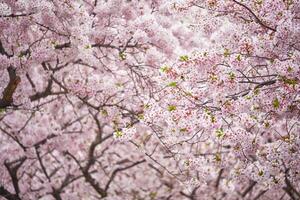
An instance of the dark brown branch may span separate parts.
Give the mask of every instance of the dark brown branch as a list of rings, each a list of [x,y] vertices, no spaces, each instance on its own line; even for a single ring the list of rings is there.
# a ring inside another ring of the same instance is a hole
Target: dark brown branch
[[[197,187],[195,187],[189,196],[188,194],[187,194],[181,191],[180,193],[181,195],[186,197],[191,200],[196,200],[197,199],[196,196],[196,191],[198,190],[199,186]]]
[[[145,162],[147,160],[143,160],[136,162],[128,166],[122,168],[118,168],[113,171],[108,182],[107,183],[105,187],[105,191],[107,192],[110,186],[110,185],[116,176],[118,172],[120,172],[131,168],[135,166]]]
[[[284,190],[289,196],[292,200],[297,200],[297,199],[294,195],[290,188],[286,187],[283,188]]]
[[[295,199],[300,199],[300,194],[294,187],[290,181],[287,177],[287,174],[285,178],[286,187],[283,188],[288,195],[294,200]]]
[[[38,160],[39,163],[41,167],[44,174],[48,180],[48,182],[51,182],[50,178],[48,174],[44,164],[40,155],[39,148],[40,147],[35,147],[36,152]]]
[[[185,197],[189,199],[191,199],[193,198],[189,195],[181,191],[180,194]]]
[[[37,22],[35,23],[38,24],[40,26],[41,26],[46,29],[50,31],[55,33],[56,34],[60,35],[61,36],[69,37],[69,35],[62,33],[59,32],[54,29],[52,29],[52,28]]]
[[[0,15],[0,18],[14,18],[21,17],[25,17],[35,14],[33,13],[24,13],[20,14],[16,14],[4,15]]]
[[[107,196],[107,192],[103,189],[102,189],[94,178],[93,178],[89,172],[86,172],[82,175],[84,175],[85,179],[89,184],[90,182],[90,184],[97,193],[100,194],[101,197],[103,198]]]
[[[2,186],[0,186],[0,196],[1,196],[8,200],[21,200],[19,196],[15,194],[13,194],[7,190]]]
[[[8,57],[12,57],[12,55],[9,55],[5,50],[1,41],[0,39],[0,54],[4,55]]]
[[[69,42],[61,44],[55,45],[55,47],[53,48],[61,50],[62,49],[66,48],[70,48],[71,47],[71,43]]]
[[[40,146],[44,144],[49,140],[58,136],[59,135],[52,134],[46,137],[46,138],[41,140],[33,145],[35,148],[39,148]]]
[[[35,94],[31,96],[30,95],[30,100],[33,101],[40,100],[38,99],[44,98],[51,94],[52,85],[53,83],[52,79],[49,79],[48,82],[48,84],[46,88],[43,92],[38,92]]]
[[[22,144],[18,138],[18,137],[15,136],[4,129],[5,128],[0,127],[0,130],[4,133],[9,137],[15,141],[25,152],[27,148],[27,147]]]
[[[267,86],[275,84],[277,81],[275,78],[274,80],[270,80],[263,82],[246,81],[241,81],[238,83],[245,83],[254,84],[256,85],[253,89],[249,88],[243,91],[230,95],[226,96],[226,98],[235,99],[236,99],[241,96],[241,97],[245,96],[249,94],[251,90],[253,90],[261,88],[265,86]]]
[[[258,182],[252,181],[250,184],[241,195],[243,197],[245,197],[253,188],[257,183]]]
[[[20,168],[27,158],[25,157],[23,157],[19,159],[14,161],[10,162],[5,161],[4,164],[9,173],[9,174],[11,178],[14,189],[16,194],[15,193],[16,200],[20,199],[19,195],[20,191],[19,186],[19,181],[17,173],[19,168]]]
[[[95,160],[94,156],[94,152],[96,148],[102,141],[102,134],[99,134],[103,131],[99,130],[100,133],[98,134],[97,135],[95,139],[91,144],[88,152],[88,161],[85,167],[85,171],[89,171],[90,167],[94,164]]]
[[[256,197],[255,196],[253,200],[259,200],[261,196],[265,194],[267,191],[268,190],[265,190],[261,191]]]
[[[84,178],[85,178],[85,181],[89,183],[92,187],[101,197],[102,198],[106,197],[107,196],[107,192],[99,186],[99,185],[95,179],[91,176],[90,172],[86,170],[87,168],[82,167],[82,166],[77,158],[73,155],[67,151],[66,150],[65,154],[70,156],[75,161],[79,167],[82,173]]]
[[[62,199],[59,192],[55,191],[52,193],[52,195],[55,199],[56,200],[62,200]]]
[[[225,170],[223,169],[222,168],[219,172],[216,182],[215,187],[216,188],[218,189],[221,179],[223,171]]]
[[[37,88],[36,87],[33,81],[29,75],[30,74],[26,73],[26,77],[30,84],[33,89]]]
[[[13,103],[13,95],[15,91],[21,80],[21,79],[18,75],[17,77],[16,70],[11,66],[7,68],[7,69],[9,76],[9,82],[5,89],[4,88],[3,95],[2,99],[0,99],[0,108],[5,108],[12,105]]]
[[[269,26],[262,22],[262,20],[258,18],[256,14],[249,8],[245,5],[235,0],[231,0],[234,2],[244,8],[249,12],[250,12],[250,14],[254,17],[255,21],[263,27],[273,31],[276,32],[276,29],[273,28]]]

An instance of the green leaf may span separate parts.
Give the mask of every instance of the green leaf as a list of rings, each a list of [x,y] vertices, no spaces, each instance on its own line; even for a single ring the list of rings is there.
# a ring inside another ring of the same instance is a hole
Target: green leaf
[[[256,0],[256,2],[258,5],[262,5],[263,1],[264,0]]]
[[[104,116],[108,116],[108,111],[104,109],[102,111],[101,109],[101,114]]]
[[[167,85],[170,87],[176,87],[177,86],[177,82],[171,82]]]
[[[290,65],[287,70],[288,72],[292,72],[293,70],[293,69]]]
[[[115,85],[119,88],[120,88],[124,85],[121,83],[116,83]]]
[[[221,160],[221,154],[220,153],[216,153],[215,156],[215,160],[218,162],[222,161]]]
[[[21,58],[25,56],[26,55],[22,52],[21,51],[18,55],[18,58]]]
[[[264,174],[264,173],[261,169],[258,173],[259,176],[263,176]]]
[[[84,49],[85,47],[85,49],[89,49],[93,47],[89,44],[90,45],[85,45]]]
[[[171,112],[176,110],[176,106],[174,105],[169,105],[168,107],[168,111],[170,111]]]
[[[123,135],[124,134],[120,131],[118,129],[115,133],[115,137],[118,138],[122,137]]]
[[[209,75],[209,79],[213,82],[214,82],[218,80],[218,76],[213,73]]]
[[[223,128],[220,128],[216,130],[216,134],[217,138],[223,138],[223,137],[225,134],[223,130]]]
[[[190,162],[191,161],[188,160],[184,161],[184,164],[187,166],[191,165],[190,164]]]
[[[245,99],[250,100],[251,98],[251,96],[247,96],[249,95],[245,96]]]
[[[122,60],[125,60],[126,58],[126,54],[124,52],[120,52],[119,54],[119,58]]]
[[[138,117],[138,119],[143,120],[144,119],[144,115],[143,114],[139,114]]]
[[[211,122],[214,123],[216,122],[216,119],[214,115],[210,115],[211,119]]]
[[[276,109],[279,108],[280,104],[279,100],[277,99],[279,98],[275,98],[272,103],[274,108]]]
[[[236,77],[234,73],[232,72],[230,72],[228,73],[229,77],[230,80],[234,80]]]
[[[186,55],[182,55],[184,56],[180,56],[179,60],[183,62],[185,62],[189,60],[189,57]]]
[[[180,132],[187,132],[187,128],[182,128],[181,127]]]
[[[294,79],[290,79],[284,78],[283,81],[284,83],[290,85],[294,87],[294,86],[298,84],[298,80],[296,78]]]
[[[254,93],[253,91],[254,95],[258,95],[260,91],[259,88],[254,89]]]
[[[264,124],[265,127],[268,128],[270,127],[270,123],[267,121],[265,121]]]
[[[225,48],[224,53],[223,52],[224,57],[226,57],[230,56],[230,52],[229,49]]]
[[[162,66],[160,69],[161,72],[166,73],[171,69],[167,66]]]
[[[149,196],[151,199],[155,199],[157,195],[157,192],[150,192]]]

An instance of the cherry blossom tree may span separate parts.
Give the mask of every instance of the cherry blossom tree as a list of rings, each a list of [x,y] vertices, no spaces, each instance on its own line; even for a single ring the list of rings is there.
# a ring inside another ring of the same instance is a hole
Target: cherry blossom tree
[[[195,31],[200,31],[210,43],[207,47],[180,57],[177,62],[166,63],[161,69],[161,74],[158,78],[158,92],[150,98],[146,99],[147,107],[144,121],[154,132],[163,145],[167,149],[171,159],[176,158],[179,166],[174,169],[181,181],[187,181],[191,187],[191,191],[183,194],[189,199],[299,199],[299,140],[299,74],[299,50],[300,44],[299,19],[299,1],[213,1],[186,1],[176,4],[176,9],[182,14],[192,19],[191,26]]]
[[[45,0],[41,1],[27,0],[2,0],[0,4],[0,147],[0,199],[10,200],[51,199],[153,199],[300,199],[300,126],[299,122],[300,106],[299,86],[300,68],[300,2],[296,0],[256,0],[252,1],[232,0],[186,0],[174,1],[152,0],[148,1],[120,0]]]

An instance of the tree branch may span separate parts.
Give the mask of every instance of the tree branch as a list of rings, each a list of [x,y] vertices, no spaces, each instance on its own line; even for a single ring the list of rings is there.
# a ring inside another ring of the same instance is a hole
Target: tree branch
[[[235,0],[231,0],[234,2],[244,8],[251,13],[251,14],[254,18],[256,22],[265,28],[266,28],[275,32],[276,32],[276,29],[273,28],[269,26],[262,22],[252,10],[245,5]]]
[[[122,168],[118,168],[113,171],[108,182],[107,183],[105,187],[105,188],[106,193],[109,188],[111,183],[114,179],[116,177],[117,173],[128,169],[140,164],[145,162],[146,161],[144,158],[143,160],[136,162],[128,166]]]
[[[9,76],[9,82],[7,86],[4,90],[2,94],[3,94],[2,100],[1,98],[0,101],[0,108],[5,108],[12,105],[13,101],[13,95],[17,87],[21,81],[21,79],[20,77],[16,75],[16,70],[11,66],[7,68],[7,69]]]

